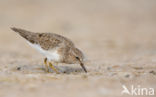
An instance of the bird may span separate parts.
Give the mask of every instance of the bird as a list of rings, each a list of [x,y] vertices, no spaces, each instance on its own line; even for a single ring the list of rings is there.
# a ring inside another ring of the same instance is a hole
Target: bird
[[[49,67],[54,71],[57,73],[59,73],[59,71],[55,68],[54,64],[62,63],[69,64],[80,64],[80,65],[84,71],[85,72],[87,73],[87,70],[85,66],[84,65],[85,57],[82,51],[77,48],[73,42],[69,39],[61,35],[54,33],[47,32],[43,33],[38,32],[34,32],[19,28],[13,27],[11,27],[12,30],[16,32],[25,39],[30,46],[34,48],[38,51],[43,55],[46,57],[44,59],[45,69],[48,73],[49,71]]]

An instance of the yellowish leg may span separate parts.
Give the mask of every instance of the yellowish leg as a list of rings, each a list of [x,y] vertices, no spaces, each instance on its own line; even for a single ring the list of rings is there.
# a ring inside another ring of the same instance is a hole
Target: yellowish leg
[[[47,58],[45,58],[44,61],[45,67],[47,72],[49,72],[47,61]]]
[[[59,73],[57,69],[52,65],[53,64],[49,62],[49,64],[50,68],[58,74]]]

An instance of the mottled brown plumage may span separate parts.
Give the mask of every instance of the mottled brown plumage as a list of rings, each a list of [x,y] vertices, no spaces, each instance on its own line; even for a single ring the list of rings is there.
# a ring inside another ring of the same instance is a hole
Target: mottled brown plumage
[[[72,41],[67,38],[64,37],[60,35],[53,33],[36,33],[32,32],[17,28],[13,27],[14,28],[10,28],[14,31],[20,34],[20,35],[31,43],[31,45],[35,46],[35,48],[39,49],[39,51],[45,55],[49,61],[65,63],[72,64],[77,63],[81,65],[85,72],[87,72],[84,66],[83,67],[84,56],[82,52],[77,48],[75,46]]]

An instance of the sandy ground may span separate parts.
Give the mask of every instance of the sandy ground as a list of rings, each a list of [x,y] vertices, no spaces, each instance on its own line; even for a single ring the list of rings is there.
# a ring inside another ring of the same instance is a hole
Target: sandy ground
[[[141,88],[154,88],[156,92],[156,43],[155,39],[156,35],[156,0],[66,0],[62,1],[56,0],[1,0],[0,3],[0,97],[130,97],[126,94],[122,95],[121,92],[123,90],[122,85],[126,85],[129,89],[133,84],[136,88],[140,85]],[[26,41],[14,32],[9,29],[13,26],[18,27],[37,32],[54,32],[65,36],[71,39],[75,44],[79,48],[85,53],[88,59],[86,66],[89,72],[87,74],[82,71],[79,65],[75,64],[71,65],[64,65],[60,64],[56,66],[62,74],[57,74],[52,71],[49,73],[45,72],[43,62],[44,55],[43,57],[36,51],[27,45]]]

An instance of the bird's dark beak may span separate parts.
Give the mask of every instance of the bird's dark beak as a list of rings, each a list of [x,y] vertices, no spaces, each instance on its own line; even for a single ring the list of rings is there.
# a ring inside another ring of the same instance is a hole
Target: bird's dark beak
[[[76,57],[76,58],[79,62],[84,71],[87,73],[87,71],[84,65],[80,60],[79,57]]]
[[[87,73],[87,71],[83,63],[80,63],[81,66],[86,73]]]

